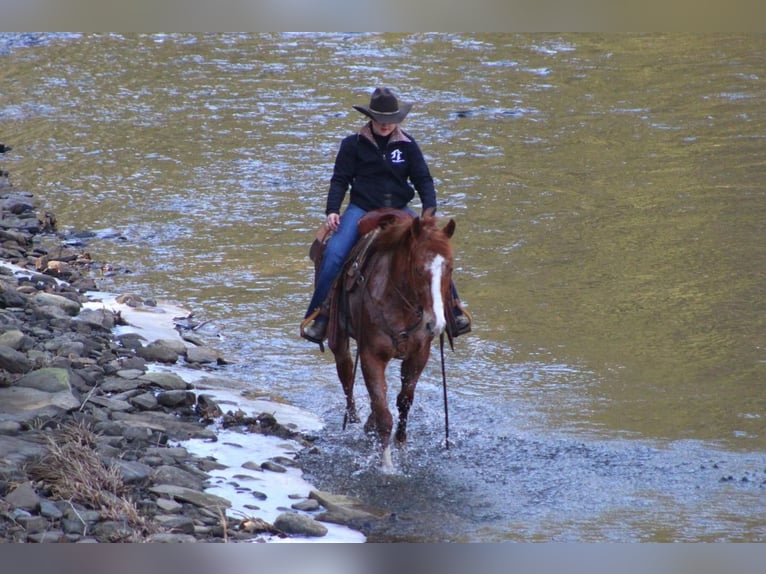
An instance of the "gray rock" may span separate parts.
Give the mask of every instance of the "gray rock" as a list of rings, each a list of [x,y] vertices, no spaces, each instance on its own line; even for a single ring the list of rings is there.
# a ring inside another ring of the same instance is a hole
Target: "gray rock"
[[[10,329],[0,335],[0,345],[7,346],[17,351],[23,348],[31,347],[33,341],[32,338],[26,335],[17,329]]]
[[[137,389],[142,386],[142,382],[139,380],[134,380],[118,377],[106,377],[102,382],[99,387],[102,393],[120,393]]]
[[[265,461],[260,465],[263,470],[267,470],[272,472],[283,473],[287,472],[286,468],[272,461]]]
[[[16,421],[0,421],[0,435],[14,435],[18,434],[21,429],[21,424]]]
[[[40,514],[44,517],[53,520],[57,520],[63,518],[63,512],[59,509],[57,505],[50,501],[42,498],[40,505]]]
[[[188,383],[178,375],[174,373],[150,372],[142,375],[140,379],[160,387],[165,390],[185,390],[189,388]]]
[[[82,309],[75,319],[75,321],[83,323],[92,328],[108,330],[114,329],[115,322],[113,312],[102,309]]]
[[[0,369],[13,373],[26,373],[32,369],[32,364],[27,358],[25,354],[18,351],[11,347],[4,345],[0,345]]]
[[[19,466],[31,459],[38,458],[43,455],[46,451],[43,440],[37,438],[31,433],[27,432],[22,436],[6,436],[0,435],[0,461]]]
[[[190,503],[203,508],[223,509],[231,507],[231,502],[223,497],[180,486],[167,484],[160,484],[149,488],[149,490],[157,494],[171,497],[175,499]]]
[[[77,341],[68,341],[61,344],[57,351],[58,356],[73,357],[81,357],[85,355],[85,344],[81,342]]]
[[[364,504],[360,501],[349,496],[339,495],[323,491],[314,490],[309,495],[311,499],[315,499],[329,511],[317,517],[324,521],[342,524],[347,524],[357,521],[370,521],[379,520],[391,516],[388,511],[368,506]]]
[[[326,535],[328,531],[324,525],[317,521],[303,514],[286,512],[279,515],[274,523],[274,527],[287,534],[314,537],[321,537]]]
[[[31,511],[37,511],[40,507],[41,499],[29,481],[21,484],[9,492],[5,499],[5,501],[13,507]]]
[[[155,519],[159,522],[162,527],[174,533],[187,534],[194,534],[195,530],[195,526],[194,522],[190,517],[173,515],[158,515]]]
[[[67,369],[46,367],[29,373],[20,378],[16,384],[17,386],[31,388],[50,393],[67,392],[71,392],[72,388],[70,380],[71,376],[71,372]]]
[[[113,543],[130,541],[134,536],[134,531],[125,522],[111,521],[103,521],[94,525],[91,531],[91,535],[95,537],[99,542],[106,543]]]
[[[117,377],[130,380],[137,379],[145,373],[142,369],[122,369],[117,371],[116,375]]]
[[[189,534],[175,533],[158,533],[148,538],[147,542],[152,543],[196,543],[197,541],[195,537]]]
[[[127,401],[118,400],[103,396],[98,396],[94,395],[87,399],[91,402],[114,411],[121,412],[133,410],[135,408]]]
[[[152,476],[152,480],[157,483],[170,484],[181,486],[195,490],[202,490],[204,481],[198,477],[190,473],[175,466],[165,465],[161,465],[155,469]]]
[[[76,399],[70,391],[64,391],[56,393],[51,393],[31,388],[15,386],[6,388],[0,388],[0,412],[6,420],[29,421],[37,417],[54,416],[80,407],[80,401]]]
[[[29,541],[37,543],[54,543],[63,542],[67,539],[65,533],[61,530],[56,529],[47,531],[29,534],[28,537]]]
[[[154,394],[150,392],[148,392],[132,397],[129,402],[141,410],[153,410],[158,407],[158,403],[157,399]]]
[[[33,302],[37,305],[41,307],[49,306],[58,308],[64,311],[67,315],[74,316],[78,315],[80,311],[81,305],[80,303],[63,296],[45,292],[38,292],[33,298]]]
[[[155,341],[146,346],[137,349],[136,354],[148,361],[166,363],[171,364],[176,363],[179,357],[177,350],[170,346],[166,345],[161,341]]]
[[[139,483],[148,480],[153,471],[152,467],[137,461],[128,461],[116,458],[107,458],[104,462],[115,466],[120,472],[121,477],[124,483],[128,484]]]
[[[318,501],[313,499],[310,499],[298,502],[291,505],[291,508],[301,511],[314,511],[319,510],[320,506]]]
[[[207,363],[217,363],[220,358],[220,354],[213,349],[206,347],[191,347],[186,352],[186,361],[190,363],[206,364]]]
[[[43,531],[49,528],[49,522],[44,516],[37,516],[27,515],[25,516],[16,517],[16,522],[24,528],[29,533],[34,533]]]
[[[162,497],[157,499],[156,503],[158,508],[164,512],[169,513],[178,513],[183,509],[183,505],[174,500],[167,498]]]
[[[193,406],[196,401],[196,396],[194,392],[188,391],[175,390],[171,391],[166,391],[160,392],[157,396],[157,401],[160,405],[168,407]]]

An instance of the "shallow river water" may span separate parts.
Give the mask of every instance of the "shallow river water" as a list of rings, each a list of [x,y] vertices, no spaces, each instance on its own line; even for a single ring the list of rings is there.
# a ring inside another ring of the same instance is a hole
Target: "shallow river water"
[[[100,288],[179,301],[206,321],[218,347],[234,362],[220,370],[259,391],[311,410],[326,421],[318,454],[305,456],[307,474],[315,484],[393,510],[396,518],[370,528],[368,540],[465,541],[766,541],[766,190],[766,37],[760,35],[334,34],[0,35],[0,141],[14,148],[0,160],[15,186],[34,194],[57,217],[62,233],[96,232],[85,247],[118,271],[99,278]],[[440,368],[435,356],[421,379],[410,419],[410,445],[395,455],[396,474],[380,474],[361,428],[341,429],[343,399],[331,355],[300,339],[297,328],[310,296],[312,270],[307,248],[323,216],[325,195],[338,142],[364,122],[351,105],[367,103],[373,87],[388,84],[415,105],[404,126],[421,143],[435,177],[441,213],[456,220],[456,283],[476,322],[447,357],[452,447],[445,450]]]

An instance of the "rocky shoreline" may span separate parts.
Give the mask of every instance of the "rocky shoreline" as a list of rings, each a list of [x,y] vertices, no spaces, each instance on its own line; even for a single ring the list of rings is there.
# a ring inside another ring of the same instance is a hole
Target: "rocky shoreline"
[[[206,492],[213,472],[223,466],[213,456],[199,457],[178,443],[190,439],[217,440],[216,427],[294,440],[304,452],[312,452],[312,437],[267,413],[250,415],[240,409],[226,411],[205,388],[215,388],[215,377],[192,384],[175,373],[158,371],[151,366],[180,364],[204,372],[207,366],[226,364],[217,352],[190,333],[177,339],[146,340],[135,333],[114,334],[125,319],[120,312],[89,304],[89,294],[98,290],[94,277],[105,267],[82,252],[59,241],[54,215],[39,209],[31,195],[13,189],[7,182],[0,190],[0,288],[0,542],[222,542],[321,539],[327,532],[327,523],[350,525],[379,518],[383,515],[348,498],[314,490],[289,496],[294,502],[270,522],[258,517],[257,503],[247,507],[252,511],[232,513],[229,499]],[[276,457],[251,463],[243,473],[282,473],[299,464],[294,457]],[[124,294],[119,303],[130,306],[154,304]],[[57,239],[56,249],[43,248],[41,239]],[[254,501],[270,495],[253,490]]]

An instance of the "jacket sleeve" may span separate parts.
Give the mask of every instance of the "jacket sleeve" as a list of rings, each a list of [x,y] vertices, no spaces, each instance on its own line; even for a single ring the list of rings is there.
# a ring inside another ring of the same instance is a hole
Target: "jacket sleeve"
[[[326,215],[333,213],[339,213],[347,191],[355,176],[356,156],[356,136],[350,136],[342,140],[335,161],[333,173],[330,183],[326,204]]]
[[[437,205],[435,186],[426,161],[418,144],[413,140],[410,147],[409,152],[410,169],[409,178],[419,195],[423,211],[432,207],[435,213]]]

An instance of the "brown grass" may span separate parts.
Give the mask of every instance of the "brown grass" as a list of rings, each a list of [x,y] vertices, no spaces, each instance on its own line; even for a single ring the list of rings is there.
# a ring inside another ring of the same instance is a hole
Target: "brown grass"
[[[105,465],[96,451],[96,436],[85,424],[72,422],[64,425],[47,436],[47,453],[27,469],[30,478],[44,482],[50,489],[53,497],[81,504],[88,508],[99,511],[103,519],[109,520],[124,521],[136,531],[136,538],[140,538],[150,530],[146,520],[140,514],[130,496],[130,492],[124,483],[118,468],[113,465]]]

